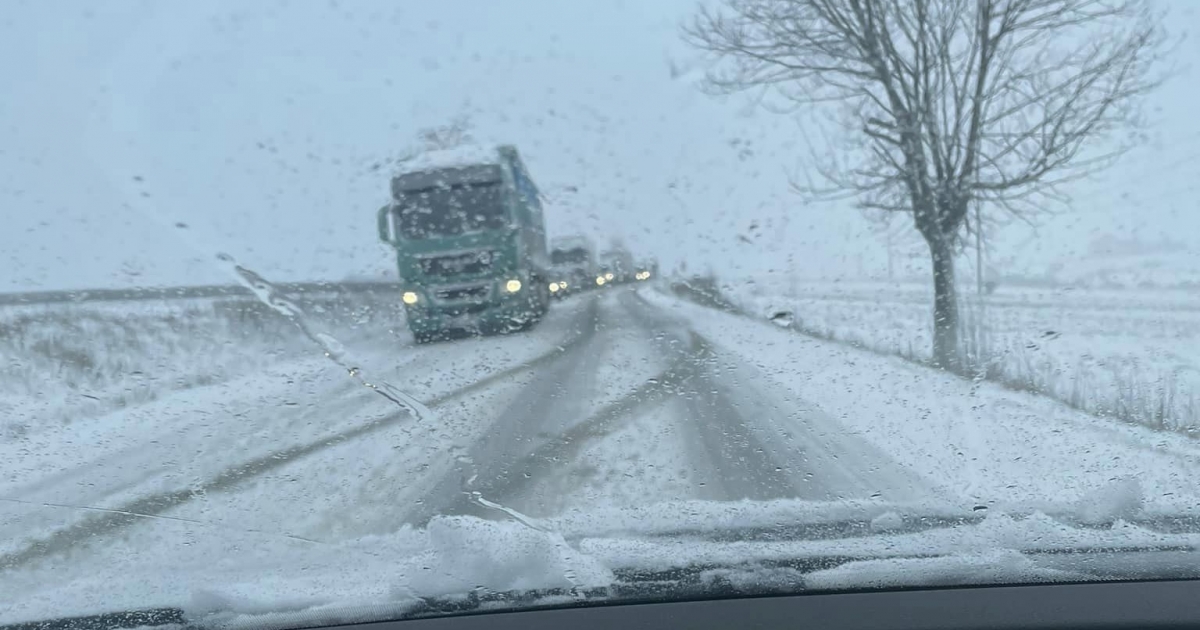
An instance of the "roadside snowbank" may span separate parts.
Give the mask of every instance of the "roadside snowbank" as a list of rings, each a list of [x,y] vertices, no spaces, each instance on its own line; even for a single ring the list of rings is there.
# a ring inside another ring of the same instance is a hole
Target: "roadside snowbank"
[[[1194,510],[1200,503],[1200,444],[1183,436],[1099,419],[1044,397],[1012,391],[987,382],[972,382],[893,357],[883,356],[783,331],[773,324],[727,314],[652,292],[642,292],[647,300],[685,316],[696,330],[723,351],[735,354],[770,376],[779,388],[837,418],[847,431],[864,437],[898,462],[928,479],[940,480],[964,498],[981,505],[1056,503],[1073,501],[1120,478],[1137,478],[1141,484],[1147,510]]]
[[[261,468],[273,478],[264,495],[251,483],[245,496],[294,501],[280,504],[284,508],[321,502],[320,497],[347,491],[338,472],[346,467],[333,457],[308,470],[284,467],[296,451],[333,450],[337,456],[361,463],[365,450],[374,454],[368,465],[402,468],[414,459],[405,456],[414,449],[426,453],[419,461],[428,461],[434,450],[454,440],[441,435],[454,421],[427,423],[413,446],[407,419],[376,433],[377,439],[346,442],[340,436],[385,422],[398,413],[396,407],[370,389],[363,387],[322,356],[274,366],[233,381],[171,393],[150,403],[94,417],[82,417],[71,423],[0,445],[0,515],[0,553],[10,553],[98,515],[97,510],[118,510],[149,497],[164,497],[160,509],[178,504],[178,493],[192,493],[182,517],[221,522],[243,510],[269,526],[283,517],[277,512],[265,513],[254,504],[208,501],[207,496],[237,480],[251,481]],[[364,361],[363,369],[421,400],[433,400],[556,351],[574,332],[576,309],[564,309],[548,318],[535,336],[496,337],[417,348],[401,344],[384,330],[373,338],[359,337],[347,343],[351,355]],[[476,412],[450,413],[460,419],[467,435],[480,421]],[[412,477],[392,469],[391,474],[369,478],[379,483]],[[46,503],[63,507],[51,511],[40,507]],[[483,406],[495,402],[485,398],[477,402]]]
[[[1194,291],[1175,289],[1084,289],[1073,287],[1001,287],[993,294],[978,299],[973,293],[963,296],[964,341],[996,377],[1021,388],[1044,392],[1089,412],[1176,431],[1200,428],[1200,299]],[[865,282],[825,283],[808,282],[788,288],[733,283],[722,287],[723,294],[749,313],[764,316],[786,309],[795,314],[795,326],[814,335],[908,358],[928,360],[932,340],[931,291],[928,286],[903,283]]]

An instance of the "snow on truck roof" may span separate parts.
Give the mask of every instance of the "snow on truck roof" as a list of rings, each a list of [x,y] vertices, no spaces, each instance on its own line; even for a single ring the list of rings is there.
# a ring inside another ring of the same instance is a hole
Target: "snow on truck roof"
[[[593,246],[587,237],[579,235],[558,236],[551,240],[551,248],[564,249],[582,247],[590,250]]]
[[[451,148],[423,152],[399,164],[399,172],[403,174],[442,169],[480,165],[498,165],[502,163],[499,145],[470,144]]]

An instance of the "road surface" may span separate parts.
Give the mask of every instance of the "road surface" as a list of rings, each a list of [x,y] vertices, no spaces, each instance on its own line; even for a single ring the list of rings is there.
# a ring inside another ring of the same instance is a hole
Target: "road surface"
[[[867,499],[919,500],[934,492],[932,486],[861,440],[830,428],[838,424],[803,399],[783,395],[775,384],[787,373],[769,373],[723,353],[679,316],[648,301],[633,288],[623,286],[560,302],[536,330],[518,335],[413,346],[406,335],[363,329],[342,340],[365,380],[381,379],[425,402],[433,417],[416,419],[319,356],[288,364],[249,382],[224,384],[186,398],[172,397],[93,428],[84,420],[70,445],[73,461],[50,474],[9,477],[0,507],[0,572],[51,565],[101,552],[114,540],[137,545],[139,526],[164,519],[317,542],[392,532],[404,526],[422,527],[435,515],[472,515],[495,520],[548,517],[595,505],[635,506],[680,500]],[[145,424],[130,432],[129,424],[139,417]],[[160,421],[168,409],[173,421]]]
[[[530,332],[417,346],[387,308],[325,310],[308,321],[320,344],[301,344],[217,382],[173,388],[62,422],[42,422],[0,439],[0,621],[60,615],[65,601],[90,611],[185,605],[191,610],[259,610],[405,599],[425,594],[572,586],[580,578],[607,585],[606,566],[640,562],[648,552],[667,567],[680,552],[710,553],[709,540],[741,550],[749,541],[819,544],[828,519],[847,519],[850,529],[892,524],[900,513],[975,513],[1002,530],[983,528],[977,548],[990,553],[1007,538],[1008,510],[1033,510],[1074,523],[1128,522],[1189,532],[1200,491],[1200,453],[1193,439],[1101,421],[1042,398],[978,383],[671,298],[649,285],[606,289],[557,303],[543,322]],[[420,402],[416,414],[379,393],[394,390]],[[1052,527],[1040,516],[1021,523]]]

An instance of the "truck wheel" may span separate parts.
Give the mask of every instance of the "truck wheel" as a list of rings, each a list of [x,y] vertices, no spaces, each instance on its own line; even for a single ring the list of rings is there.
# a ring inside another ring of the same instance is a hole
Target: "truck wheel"
[[[540,320],[547,312],[550,306],[552,297],[547,285],[542,281],[538,281],[536,285],[537,287],[537,299],[534,308],[532,320],[535,322]]]
[[[541,297],[539,317],[548,311],[552,302],[553,297],[545,283],[541,283],[539,291]]]

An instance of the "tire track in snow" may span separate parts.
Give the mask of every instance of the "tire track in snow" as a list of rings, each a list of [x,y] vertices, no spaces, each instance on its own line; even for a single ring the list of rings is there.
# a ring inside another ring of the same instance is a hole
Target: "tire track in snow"
[[[39,475],[34,481],[21,485],[14,484],[2,491],[0,495],[37,503],[37,498],[62,487],[91,488],[86,495],[74,491],[67,496],[55,496],[54,501],[64,503],[88,503],[94,505],[117,496],[124,491],[172,470],[174,464],[168,461],[140,462],[143,466],[125,475],[115,474],[134,467],[145,453],[147,443],[155,444],[158,452],[187,443],[189,448],[194,444],[184,437],[194,433],[203,434],[211,431],[212,418],[202,413],[198,419],[163,427],[158,433],[114,450],[103,452],[82,463],[69,462],[67,467],[57,472]],[[329,370],[328,364],[323,358],[312,357],[312,351],[307,349],[302,353],[289,356],[251,373],[232,376],[201,386],[165,390],[156,398],[102,413],[96,420],[115,414],[136,414],[190,395],[199,390],[235,389],[239,387],[252,390],[257,388],[256,380],[264,378],[299,380],[312,377],[317,372],[305,370],[305,364],[316,363],[320,370]],[[347,399],[362,393],[362,387],[348,379],[339,379],[336,385],[321,394],[328,401]],[[323,409],[311,408],[293,416],[280,417],[286,424],[268,427],[273,431],[280,432],[292,427],[306,427]],[[236,436],[222,436],[226,441],[258,432],[262,426],[247,429],[250,423],[234,424],[241,433]],[[346,338],[346,343],[362,344],[368,336],[361,333]],[[412,354],[394,367],[427,358],[417,354]],[[115,480],[106,485],[97,484],[97,479],[107,477]],[[403,349],[412,351],[411,345],[400,344]],[[231,402],[242,403],[242,399],[234,398]],[[229,449],[231,444],[222,444],[222,448]]]
[[[506,506],[517,506],[527,513],[552,514],[582,480],[568,474],[583,450],[634,420],[638,412],[675,398],[684,401],[687,414],[683,425],[699,428],[684,434],[696,479],[703,479],[695,489],[698,498],[713,500],[755,499],[759,500],[812,495],[803,484],[795,484],[783,466],[777,466],[741,417],[742,411],[710,379],[705,368],[714,358],[714,350],[695,333],[679,330],[683,323],[647,305],[653,312],[635,312],[630,303],[633,293],[618,295],[623,304],[619,328],[643,328],[648,334],[647,342],[668,360],[668,367],[618,399],[597,410],[590,417],[538,446],[529,447],[530,439],[519,431],[506,431],[530,407],[540,400],[539,389],[559,376],[555,370],[543,376],[543,383],[531,383],[492,430],[502,434],[483,438],[472,456],[474,466],[460,467],[448,474],[423,503],[424,507],[414,522],[420,525],[436,514],[467,514],[488,518],[496,517],[495,512],[479,505],[469,493],[465,479],[474,473],[476,480],[468,488],[487,500]],[[488,445],[506,435],[512,444],[525,443],[526,451],[509,446],[498,450]],[[539,423],[554,410],[544,406],[537,411]],[[569,388],[568,395],[582,395]]]
[[[682,425],[695,428],[688,442],[699,474],[712,480],[712,485],[706,482],[700,498],[720,500],[790,498],[830,501],[852,497],[885,496],[891,499],[924,498],[936,493],[930,484],[861,440],[824,427],[839,427],[835,420],[802,401],[781,400],[770,390],[771,381],[747,365],[718,353],[713,343],[691,329],[686,320],[672,316],[633,293],[623,301],[635,320],[648,329],[664,352],[673,353],[695,369],[684,397],[689,417]]]
[[[589,302],[573,351],[556,356],[557,361],[546,365],[517,395],[467,451],[432,483],[423,500],[410,511],[405,520],[417,526],[423,526],[436,515],[476,513],[480,508],[467,493],[467,487],[489,498],[499,488],[521,483],[523,477],[517,465],[543,436],[556,420],[572,415],[567,408],[581,399],[573,397],[594,372],[594,365],[599,353],[589,351],[598,337],[600,314],[599,298],[595,297]]]
[[[623,302],[632,319],[642,325],[662,352],[674,357],[674,362],[682,367],[682,388],[679,393],[687,416],[680,425],[693,429],[686,432],[685,445],[695,474],[697,498],[707,500],[765,500],[803,496],[809,494],[805,485],[796,483],[789,468],[778,463],[779,454],[769,449],[752,430],[741,406],[730,399],[724,385],[713,378],[709,370],[716,362],[716,353],[704,338],[687,328],[684,323],[643,302],[636,294],[629,294]]]
[[[39,559],[69,552],[80,545],[121,530],[147,518],[153,518],[206,494],[231,490],[242,483],[326,449],[349,442],[410,419],[408,414],[397,411],[340,433],[270,453],[230,467],[200,483],[181,489],[151,494],[99,512],[94,511],[95,506],[78,506],[78,510],[91,512],[89,517],[31,542],[19,550],[0,556],[0,571],[14,569]],[[497,383],[537,368],[560,357],[567,356],[590,339],[594,328],[594,310],[590,307],[581,312],[580,319],[591,319],[593,325],[574,328],[575,332],[551,351],[532,359],[499,371],[463,387],[432,398],[424,403],[430,407],[437,407],[487,388]],[[45,508],[68,508],[72,506],[45,503]],[[30,505],[27,500],[9,502]]]
[[[522,471],[520,477],[510,478],[510,483],[493,486],[481,494],[495,502],[507,505],[518,505],[528,512],[535,511],[525,506],[537,504],[537,513],[550,513],[562,505],[555,505],[555,498],[562,499],[579,480],[557,475],[558,471],[574,464],[582,451],[594,442],[610,435],[636,417],[637,412],[668,400],[669,396],[680,383],[681,372],[677,366],[673,366],[651,378],[621,398],[606,405],[586,420],[534,450],[513,464],[514,470]],[[534,487],[542,487],[541,491],[535,493]]]

